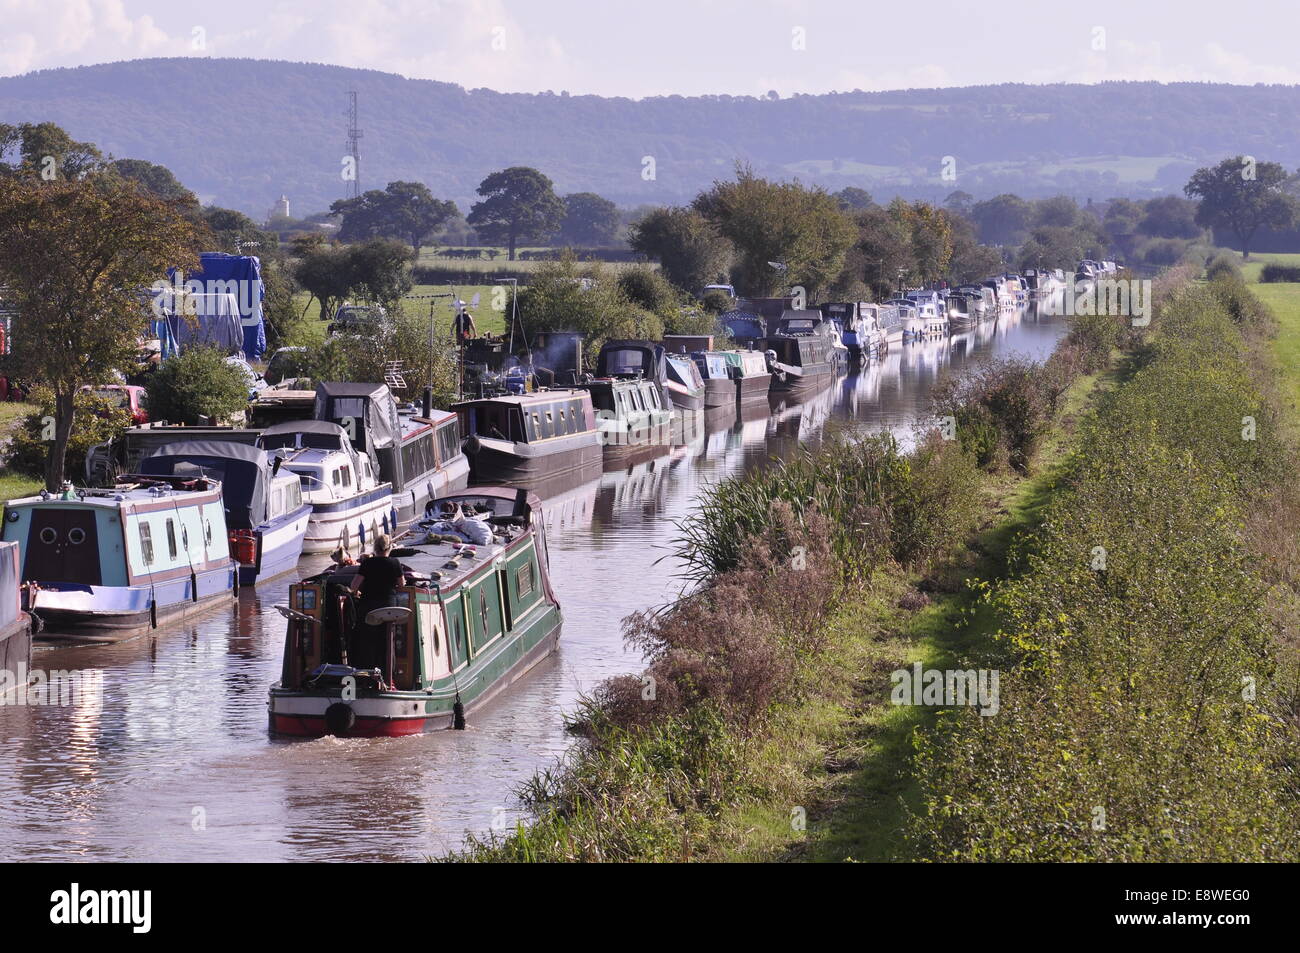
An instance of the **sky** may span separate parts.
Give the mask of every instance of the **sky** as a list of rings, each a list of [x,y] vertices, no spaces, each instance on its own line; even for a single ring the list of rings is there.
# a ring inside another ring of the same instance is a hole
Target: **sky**
[[[1295,38],[1300,12],[1296,0],[1233,0],[1055,2],[846,0],[222,0],[0,0],[0,75],[150,57],[173,56],[245,57],[330,63],[512,92],[545,91],[632,97],[711,94],[760,95],[988,84],[1139,80],[1300,84]]]

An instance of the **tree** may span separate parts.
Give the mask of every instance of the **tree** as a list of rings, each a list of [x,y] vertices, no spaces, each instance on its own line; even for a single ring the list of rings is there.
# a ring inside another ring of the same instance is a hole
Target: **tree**
[[[715,182],[710,190],[698,196],[692,205],[734,245],[739,259],[735,269],[739,285],[750,295],[764,295],[795,286],[803,286],[811,299],[829,287],[841,272],[847,252],[854,239],[853,225],[832,196],[820,188],[806,188],[797,182],[785,183],[771,182],[756,176],[748,166],[737,166],[735,181]]]
[[[197,231],[175,201],[164,201],[145,193],[135,182],[98,174],[78,180],[35,181],[22,177],[0,178],[0,283],[7,286],[6,297],[18,314],[14,329],[13,360],[19,374],[50,388],[54,395],[53,440],[45,472],[47,489],[56,490],[64,478],[66,452],[75,414],[74,397],[80,385],[105,381],[130,360],[147,328],[148,312],[137,290],[159,281],[171,265],[187,270],[197,264]]]
[[[856,211],[870,208],[874,203],[871,194],[862,188],[849,186],[838,191],[833,194],[841,209],[848,211]]]
[[[226,362],[223,354],[218,349],[207,347],[190,347],[183,353],[164,362],[149,380],[148,409],[151,420],[164,420],[174,424],[199,425],[204,421],[221,425],[248,405],[248,386],[243,372],[237,367]]]
[[[1214,229],[1228,229],[1240,243],[1244,258],[1249,259],[1249,244],[1259,227],[1282,229],[1290,227],[1296,219],[1296,202],[1280,190],[1287,177],[1281,164],[1257,161],[1240,155],[1223,161],[1211,168],[1197,169],[1183,190],[1189,198],[1199,199],[1195,220],[1197,224]]]
[[[134,180],[142,186],[144,190],[161,199],[177,201],[183,207],[197,211],[200,205],[194,193],[181,184],[171,171],[164,166],[139,159],[118,159],[109,163],[109,169],[119,175]]]
[[[1077,224],[1080,216],[1080,211],[1076,202],[1068,196],[1057,196],[1043,199],[1033,202],[1033,224],[1037,227],[1051,226],[1069,228]]]
[[[684,208],[661,208],[651,212],[630,227],[629,244],[634,250],[659,263],[663,274],[676,286],[692,294],[699,294],[704,285],[717,282],[729,268],[732,255],[731,245],[702,214],[692,209]]]
[[[611,201],[591,192],[567,194],[564,198],[566,213],[560,228],[559,237],[564,244],[580,247],[598,247],[611,245],[615,242],[619,226],[619,216],[617,206]]]
[[[201,219],[210,232],[209,240],[212,246],[219,250],[234,254],[237,243],[257,243],[245,250],[249,254],[265,254],[278,246],[279,240],[277,233],[261,229],[250,217],[236,210],[214,206],[202,208]]]
[[[354,297],[392,309],[412,287],[409,249],[404,243],[391,239],[376,239],[345,246],[312,239],[294,243],[298,257],[292,276],[309,296],[304,316],[313,299],[321,303],[321,318],[331,318],[339,305]]]
[[[1171,195],[1148,200],[1139,227],[1142,233],[1151,237],[1177,239],[1193,239],[1202,235],[1202,229],[1196,222],[1197,204],[1178,196]]]
[[[952,191],[944,200],[943,207],[951,216],[957,216],[969,219],[975,201],[974,196],[970,193],[963,190]]]
[[[510,261],[515,260],[517,244],[524,239],[542,240],[558,230],[566,214],[565,204],[554,192],[552,181],[535,168],[516,166],[493,173],[484,179],[476,192],[485,199],[472,205],[467,221],[484,240],[493,243],[507,244]]]
[[[97,147],[91,143],[74,141],[60,126],[50,122],[36,124],[26,123],[16,126],[0,124],[0,175],[22,175],[35,176],[47,181],[57,178],[75,179],[102,168],[102,155]],[[5,157],[11,155],[15,161],[6,161]]]
[[[455,202],[436,199],[427,186],[420,182],[395,181],[389,183],[384,190],[370,190],[355,198],[335,201],[330,208],[331,213],[342,216],[339,238],[344,242],[361,241],[373,238],[399,238],[408,242],[416,252],[440,227],[459,214]]]
[[[1019,243],[1023,240],[1031,219],[1032,210],[1028,203],[1017,195],[1003,194],[977,204],[971,208],[971,216],[979,228],[980,241],[986,244],[1002,245]]]
[[[659,316],[638,306],[629,300],[610,271],[598,263],[584,264],[581,268],[570,253],[556,262],[546,262],[535,272],[529,286],[519,289],[518,309],[529,331],[576,331],[585,334],[584,351],[594,358],[604,342],[611,339],[662,339],[664,324]]]

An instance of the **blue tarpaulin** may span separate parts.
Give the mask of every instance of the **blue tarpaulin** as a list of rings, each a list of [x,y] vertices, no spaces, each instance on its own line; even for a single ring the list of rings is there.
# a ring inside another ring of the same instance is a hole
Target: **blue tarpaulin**
[[[267,348],[263,315],[264,287],[260,272],[260,259],[255,256],[243,256],[214,252],[202,253],[199,270],[184,275],[184,286],[187,290],[208,294],[233,294],[238,304],[243,334],[243,354],[249,360],[259,359]],[[176,281],[175,269],[168,272],[171,280]]]

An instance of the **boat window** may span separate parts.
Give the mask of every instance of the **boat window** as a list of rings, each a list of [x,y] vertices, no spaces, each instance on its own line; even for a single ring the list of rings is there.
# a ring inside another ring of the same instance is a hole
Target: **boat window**
[[[174,560],[177,556],[178,552],[174,523],[172,519],[168,518],[165,523],[168,546],[169,558]]]
[[[340,469],[343,488],[350,488],[352,484],[351,468],[349,466],[345,466]]]
[[[643,412],[646,409],[641,388],[636,388],[631,393],[632,399],[636,409]]]
[[[459,425],[457,420],[453,420],[437,429],[439,461],[444,463],[456,457],[460,452]]]
[[[338,468],[332,471],[332,484],[335,486],[339,486],[341,483],[341,472]]]
[[[273,490],[270,517],[278,517],[284,513],[284,494],[281,489]]]
[[[143,561],[146,566],[151,565],[154,560],[154,552],[150,524],[142,520],[139,524],[139,536]]]
[[[287,510],[296,510],[302,505],[302,492],[300,483],[294,483],[286,486],[285,491]]]
[[[205,520],[205,543],[210,546],[212,542],[212,528],[210,520]],[[297,489],[296,485],[294,489]]]

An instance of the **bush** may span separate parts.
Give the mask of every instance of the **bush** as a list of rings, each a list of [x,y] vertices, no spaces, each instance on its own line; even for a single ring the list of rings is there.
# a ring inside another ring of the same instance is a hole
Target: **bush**
[[[1264,283],[1293,283],[1300,282],[1300,266],[1290,266],[1273,263],[1269,263],[1264,266],[1261,272],[1260,281]]]
[[[238,367],[226,363],[224,356],[214,348],[195,347],[164,362],[150,378],[148,386],[148,409],[151,421],[168,421],[173,424],[198,425],[204,421],[223,422],[244,410],[248,403],[248,386],[244,375]]]
[[[1211,281],[1221,278],[1243,279],[1236,255],[1230,252],[1220,251],[1208,260],[1206,264],[1206,278]]]
[[[132,423],[129,412],[117,407],[114,402],[89,392],[79,392],[74,399],[75,414],[65,459],[65,471],[74,482],[84,478],[85,458],[90,448],[115,438]],[[28,399],[40,408],[25,418],[13,433],[7,466],[18,472],[44,479],[46,463],[51,442],[43,438],[47,430],[46,418],[52,418],[55,406],[53,393],[46,388],[36,388]]]
[[[1004,461],[1018,471],[1026,473],[1039,442],[1050,425],[1055,406],[1054,388],[1045,369],[1024,359],[1012,357],[966,368],[962,373],[950,376],[935,386],[934,393],[937,415],[956,418],[958,439],[966,450],[975,455],[981,466],[993,470]],[[997,440],[990,446],[995,431]]]

